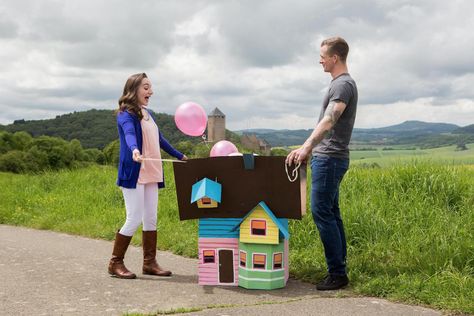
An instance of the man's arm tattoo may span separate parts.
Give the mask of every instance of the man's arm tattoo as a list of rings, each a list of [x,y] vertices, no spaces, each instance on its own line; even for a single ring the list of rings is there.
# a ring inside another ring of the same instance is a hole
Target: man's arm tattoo
[[[332,125],[335,125],[342,114],[342,111],[338,110],[335,109],[336,102],[332,101],[328,104],[324,116],[328,117],[332,123]]]

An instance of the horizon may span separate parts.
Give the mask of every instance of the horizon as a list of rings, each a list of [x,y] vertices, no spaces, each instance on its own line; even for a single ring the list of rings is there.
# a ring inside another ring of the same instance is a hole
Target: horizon
[[[466,127],[474,124],[474,123],[465,125],[460,125],[455,123],[445,122],[434,122],[415,120],[405,120],[405,121],[389,125],[384,126],[372,127],[359,127],[355,124],[354,129],[373,129],[389,127],[395,126],[403,124],[410,122],[428,123],[437,124],[449,124],[458,126],[460,128]],[[37,119],[28,119],[30,120],[23,119],[19,119],[9,123],[5,124],[0,124],[4,126],[13,125],[15,121],[19,121],[24,120],[25,122],[32,121],[53,120],[59,117],[72,114],[81,112],[85,112],[93,110],[102,111],[102,110],[107,111],[114,111],[110,109],[105,109],[91,108],[91,109],[79,111],[75,111],[67,113],[59,114],[54,117],[49,118]],[[271,128],[259,128],[237,129],[231,129],[226,126],[226,129],[231,130],[229,131],[237,132],[249,130],[273,130],[278,131],[287,130],[291,131],[300,130],[313,130],[315,127],[301,128],[292,129],[284,128],[279,129]],[[164,114],[174,116],[174,114],[152,111],[158,114]],[[206,112],[209,113],[210,111]]]

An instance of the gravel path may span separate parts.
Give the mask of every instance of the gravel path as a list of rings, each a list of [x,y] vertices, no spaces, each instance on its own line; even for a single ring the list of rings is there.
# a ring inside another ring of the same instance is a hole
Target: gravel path
[[[364,297],[358,298],[346,290],[327,293],[318,291],[310,284],[290,279],[286,288],[272,291],[248,290],[236,287],[221,287],[199,286],[197,282],[197,260],[180,257],[167,252],[158,252],[158,258],[161,265],[173,271],[173,277],[167,278],[141,275],[141,248],[131,247],[127,253],[125,261],[129,269],[137,274],[138,278],[134,280],[122,280],[110,277],[107,273],[107,265],[112,249],[112,242],[85,238],[47,231],[0,225],[0,270],[2,274],[0,282],[0,315],[121,315],[128,312],[143,313],[153,313],[183,308],[190,311],[189,315],[319,315],[442,315],[439,311],[413,306],[392,303],[385,300]]]

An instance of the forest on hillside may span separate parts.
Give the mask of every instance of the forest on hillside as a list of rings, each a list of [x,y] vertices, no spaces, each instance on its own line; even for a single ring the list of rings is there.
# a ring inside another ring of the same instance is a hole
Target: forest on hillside
[[[81,144],[84,148],[94,148],[103,149],[107,145],[118,138],[115,111],[111,110],[98,110],[94,109],[89,111],[75,112],[57,116],[53,119],[24,121],[26,120],[17,120],[12,124],[3,127],[3,130],[12,133],[20,131],[24,131],[35,137],[43,135],[54,137],[58,137],[68,141],[75,139],[79,140]],[[177,129],[172,115],[161,113],[153,113],[156,122],[165,138],[173,144],[183,141],[188,141],[192,143],[199,143],[202,139],[198,137],[190,137],[185,135]]]

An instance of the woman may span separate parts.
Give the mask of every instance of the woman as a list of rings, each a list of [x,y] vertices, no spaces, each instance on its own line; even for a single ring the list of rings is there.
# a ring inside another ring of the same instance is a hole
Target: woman
[[[161,134],[150,113],[146,108],[153,93],[151,82],[144,72],[129,77],[124,87],[123,93],[119,101],[117,121],[120,143],[120,154],[117,185],[121,187],[123,193],[126,209],[126,222],[116,234],[112,257],[109,264],[108,272],[115,277],[129,279],[137,278],[135,274],[129,271],[125,266],[123,260],[132,237],[139,225],[143,224],[142,231],[143,257],[143,274],[163,276],[171,276],[171,271],[163,270],[156,261],[156,230],[158,199],[158,188],[164,187],[163,167],[162,169],[160,147],[169,154],[180,160],[187,160],[186,156],[172,147]]]

